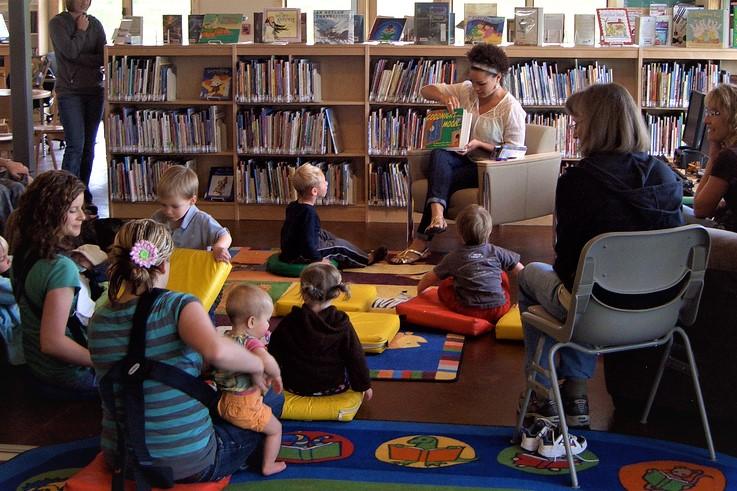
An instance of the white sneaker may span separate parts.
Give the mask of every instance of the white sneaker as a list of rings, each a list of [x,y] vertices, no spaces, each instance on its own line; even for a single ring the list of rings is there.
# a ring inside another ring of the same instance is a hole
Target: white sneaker
[[[566,456],[566,448],[564,443],[563,434],[556,427],[547,431],[541,436],[541,440],[536,452],[542,456],[549,459],[561,458]],[[572,455],[578,455],[587,449],[587,442],[585,438],[581,436],[575,436],[569,433],[569,441]]]
[[[544,435],[555,428],[555,423],[545,418],[536,418],[532,425],[522,429],[520,447],[525,450],[531,452],[536,451],[542,442]]]

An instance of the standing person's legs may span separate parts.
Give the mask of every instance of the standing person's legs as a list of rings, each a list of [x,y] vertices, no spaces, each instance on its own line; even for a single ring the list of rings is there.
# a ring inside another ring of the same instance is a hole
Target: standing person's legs
[[[80,161],[80,178],[86,186],[85,193],[85,203],[92,204],[92,196],[89,190],[89,183],[94,161],[94,155],[96,138],[102,117],[104,104],[104,96],[101,94],[95,95],[84,96],[83,110],[84,120],[84,137],[83,148]]]
[[[65,136],[65,149],[62,164],[62,169],[66,170],[79,177],[81,172],[81,161],[84,148],[85,130],[84,111],[82,97],[75,95],[58,95],[59,113]]]

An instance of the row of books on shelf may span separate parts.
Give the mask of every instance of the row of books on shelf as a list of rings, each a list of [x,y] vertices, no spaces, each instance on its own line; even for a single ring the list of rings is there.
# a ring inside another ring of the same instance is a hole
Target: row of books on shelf
[[[236,193],[237,202],[248,204],[286,204],[297,199],[297,193],[290,183],[290,179],[299,165],[306,163],[312,164],[322,169],[325,175],[328,186],[328,193],[323,199],[318,200],[318,204],[329,205],[351,205],[356,203],[356,184],[351,162],[347,161],[338,162],[316,161],[277,161],[271,160],[261,161],[253,159],[241,160],[238,164],[238,185]]]
[[[169,153],[220,152],[227,148],[227,133],[224,109],[218,106],[210,106],[206,108],[186,108],[170,110],[152,109],[139,109],[131,107],[123,107],[109,114],[105,125],[108,148],[113,152],[146,152]]]
[[[238,113],[236,117],[238,151],[242,153],[309,154],[334,154],[342,152],[343,148],[337,118],[332,108],[324,107],[317,110],[304,109],[292,111],[264,107],[259,109],[249,109]]]
[[[686,108],[688,104],[688,100],[692,90],[695,90],[706,93],[720,83],[730,83],[730,72],[720,69],[718,64],[708,63],[689,66],[678,62],[671,63],[648,63],[641,68],[642,80],[642,106],[650,107]]]
[[[411,108],[397,108],[389,110],[381,108],[370,112],[368,123],[368,155],[406,155],[407,151],[421,147],[424,117],[426,112]]]
[[[559,151],[564,158],[580,158],[577,139],[574,136],[574,127],[570,115],[563,113],[527,113],[526,120],[527,123],[553,127],[555,130],[555,151]]]
[[[568,97],[575,92],[597,83],[613,83],[613,70],[597,63],[592,65],[575,67],[562,73],[558,72],[557,63],[550,64],[533,60],[528,63],[512,66],[504,82],[504,86],[524,105],[563,105]]]
[[[110,193],[112,199],[116,201],[143,202],[156,200],[156,189],[163,173],[169,168],[175,165],[183,165],[190,168],[194,168],[195,160],[180,161],[162,160],[153,157],[137,156],[123,156],[114,158],[110,161],[109,168],[110,184],[111,188]]]
[[[254,102],[317,102],[322,100],[321,89],[321,79],[318,63],[305,59],[282,59],[273,56],[267,59],[238,60],[236,88],[236,101],[241,103]]]
[[[650,154],[660,156],[664,156],[670,159],[674,157],[675,150],[681,145],[683,130],[683,114],[677,115],[645,115],[650,136]]]
[[[138,102],[155,101],[171,101],[176,99],[176,72],[174,66],[168,58],[163,56],[147,57],[112,56],[107,63],[106,73],[108,78],[107,95],[109,101],[134,101]]]
[[[368,206],[396,207],[406,207],[408,203],[409,197],[408,176],[407,163],[402,161],[397,161],[393,162],[373,162],[369,163]]]
[[[424,85],[440,83],[455,83],[457,76],[456,60],[430,59],[419,58],[421,59],[398,60],[393,62],[383,58],[378,60],[374,66],[369,96],[370,102],[392,102],[425,103],[431,102],[421,96],[420,91]]]

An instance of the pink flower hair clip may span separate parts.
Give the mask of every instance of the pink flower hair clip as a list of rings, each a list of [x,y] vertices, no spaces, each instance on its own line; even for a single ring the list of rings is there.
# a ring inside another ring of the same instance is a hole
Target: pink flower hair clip
[[[158,250],[156,246],[148,240],[141,240],[137,241],[131,250],[130,255],[132,260],[137,266],[148,269],[152,266],[154,266],[159,258]]]

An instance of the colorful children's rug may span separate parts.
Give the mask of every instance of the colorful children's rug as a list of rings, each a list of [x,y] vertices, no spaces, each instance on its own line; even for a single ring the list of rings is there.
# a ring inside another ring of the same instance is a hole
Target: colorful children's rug
[[[371,421],[354,421],[350,423],[285,421],[281,457],[288,462],[287,470],[267,479],[252,471],[242,471],[233,476],[228,490],[376,490],[465,490],[484,489],[531,490],[570,489],[567,460],[548,460],[510,443],[512,428]],[[580,433],[588,439],[588,448],[576,462],[581,487],[592,490],[717,491],[734,488],[737,478],[737,459],[721,454],[716,462],[709,461],[705,449],[667,442],[600,432],[585,431]],[[33,449],[0,466],[0,489],[34,491],[58,489],[68,476],[91,461],[99,449],[97,439],[87,439],[66,444]]]
[[[402,330],[397,334],[383,353],[374,355],[368,354],[366,358],[371,377],[375,379],[383,379],[429,381],[453,381],[457,378],[465,339],[463,335],[435,332]]]

